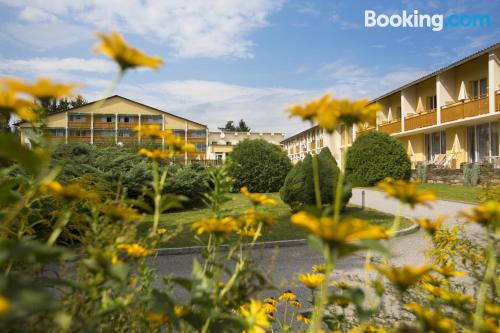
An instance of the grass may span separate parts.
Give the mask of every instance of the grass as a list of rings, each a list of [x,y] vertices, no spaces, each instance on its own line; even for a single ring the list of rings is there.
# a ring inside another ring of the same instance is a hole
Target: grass
[[[418,184],[418,188],[423,189],[428,189],[434,191],[438,195],[439,199],[445,199],[455,200],[473,203],[477,203],[480,202],[481,196],[484,192],[484,188],[479,186],[471,187],[460,185],[438,184],[426,183]]]
[[[170,232],[179,229],[178,234],[173,238],[164,244],[161,247],[180,247],[201,245],[200,241],[190,229],[190,225],[194,220],[206,217],[211,216],[210,210],[206,208],[170,213],[161,215],[160,226],[167,228]],[[281,200],[278,193],[270,193],[269,196],[278,200],[277,206],[265,206],[258,209],[268,214],[273,216],[277,222],[271,230],[265,231],[259,241],[268,241],[302,239],[308,236],[306,232],[290,223],[289,218],[291,214],[290,208]],[[359,206],[348,206],[343,215],[369,220],[370,223],[389,227],[392,223],[394,216],[389,214],[369,209],[362,210]],[[230,194],[231,200],[223,205],[224,215],[238,215],[244,213],[247,209],[251,208],[251,203],[240,194]],[[142,232],[147,232],[151,225],[151,218],[142,223],[139,229]],[[410,221],[406,219],[402,219],[400,228],[405,228],[411,225]],[[201,239],[206,242],[206,238]]]

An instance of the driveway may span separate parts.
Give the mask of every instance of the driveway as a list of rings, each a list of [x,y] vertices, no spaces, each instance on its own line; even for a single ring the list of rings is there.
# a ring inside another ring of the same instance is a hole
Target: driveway
[[[292,289],[298,293],[299,298],[304,299],[308,297],[309,293],[296,279],[296,275],[301,272],[306,272],[310,270],[311,266],[322,262],[322,256],[305,245],[281,248],[265,248],[255,249],[254,257],[255,261],[260,268],[269,273],[272,280],[279,290]],[[412,234],[395,238],[392,247],[392,262],[397,265],[425,263],[425,258],[421,252],[427,247],[428,241],[423,231],[420,230]],[[438,200],[429,207],[419,206],[413,210],[406,206],[402,215],[409,218],[425,217],[435,219],[440,213],[447,216],[445,223],[450,226],[462,223],[455,217],[458,211],[470,208],[474,205],[457,202]],[[362,193],[365,192],[365,207],[393,214],[397,213],[399,209],[399,202],[394,199],[387,198],[383,192],[370,189],[354,188],[350,204],[362,205]],[[151,264],[157,267],[159,273],[163,275],[172,274],[177,276],[188,277],[191,271],[193,259],[197,258],[201,262],[200,256],[195,254],[181,254],[177,255],[160,256]],[[364,254],[359,253],[340,259],[336,266],[335,272],[344,278],[351,275],[363,276]],[[473,225],[467,225],[467,230],[475,233],[480,229]],[[276,295],[277,292],[263,292],[261,296]]]

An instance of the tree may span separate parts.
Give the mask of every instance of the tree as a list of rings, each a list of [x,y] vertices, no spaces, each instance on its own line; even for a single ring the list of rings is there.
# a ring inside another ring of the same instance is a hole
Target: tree
[[[411,162],[402,144],[396,139],[382,132],[369,132],[358,137],[347,151],[346,168],[346,176],[349,182],[354,186],[372,186],[387,177],[391,177],[395,179],[409,179],[411,174]]]
[[[86,99],[80,95],[78,95],[74,98],[68,99],[69,98],[56,99],[42,100],[41,105],[49,115],[53,113],[64,111],[80,106],[84,105],[88,103]]]
[[[303,161],[299,161],[288,174],[285,179],[283,187],[280,190],[280,196],[284,202],[288,204],[294,212],[307,206],[313,206],[315,203],[315,198],[312,161],[312,157],[309,153]],[[332,204],[334,198],[336,194],[335,189],[340,171],[334,158],[328,148],[324,148],[317,157],[318,167],[318,173],[320,185],[321,200],[323,205]],[[352,195],[350,185],[344,182],[342,196],[342,209],[346,205]]]
[[[242,186],[247,186],[251,192],[277,192],[283,184],[286,176],[291,168],[291,161],[280,147],[261,139],[252,140],[246,139],[237,144],[229,157],[229,174],[233,177],[235,190],[239,190]]]
[[[242,118],[239,122],[238,127],[236,129],[237,131],[242,132],[250,132],[250,128],[247,125],[243,119]]]
[[[220,127],[218,128],[222,131],[229,132],[250,132],[251,129],[249,128],[243,119],[241,119],[238,124],[238,126],[236,126],[234,125],[234,121],[227,121],[226,125],[224,127]]]

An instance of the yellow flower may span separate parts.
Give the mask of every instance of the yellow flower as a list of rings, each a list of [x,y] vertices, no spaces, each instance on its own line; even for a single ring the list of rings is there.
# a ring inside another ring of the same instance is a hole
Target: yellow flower
[[[349,305],[350,301],[346,296],[340,295],[334,295],[332,298],[334,304],[343,308],[345,308]]]
[[[316,289],[325,279],[325,275],[323,274],[312,273],[308,273],[304,274],[300,274],[298,277],[298,280],[305,284],[308,288],[312,289]]]
[[[267,313],[262,305],[259,301],[252,299],[249,304],[240,307],[240,314],[244,317],[246,324],[247,329],[246,330],[247,333],[265,333],[265,328],[269,327],[270,325]]]
[[[170,152],[161,150],[149,150],[145,148],[141,148],[138,152],[138,156],[139,155],[156,160],[157,159],[166,159],[171,157],[172,155]]]
[[[386,333],[386,330],[383,328],[373,326],[364,324],[366,325],[361,325],[350,330],[349,333]]]
[[[325,129],[330,133],[334,131],[339,123],[343,123],[349,126],[356,124],[368,123],[370,125],[375,126],[376,114],[381,108],[379,104],[369,104],[369,101],[364,99],[352,102],[347,99],[332,99],[328,105],[329,106],[318,110],[318,123],[320,127]]]
[[[403,203],[409,204],[413,208],[418,204],[426,204],[430,201],[435,201],[437,198],[436,194],[432,191],[428,190],[421,190],[417,189],[417,184],[413,182],[408,182],[401,180],[395,180],[389,177],[378,183],[378,187],[386,192],[388,196],[393,197],[399,200]]]
[[[421,228],[425,230],[430,236],[433,236],[441,227],[443,223],[444,219],[444,215],[439,214],[437,218],[434,222],[427,218],[425,218],[417,219],[416,222],[420,227]]]
[[[295,301],[297,298],[295,294],[289,290],[288,290],[283,293],[283,294],[279,296],[279,300],[282,301]]]
[[[98,45],[95,50],[104,54],[117,62],[122,70],[125,70],[129,68],[142,67],[148,67],[154,69],[159,69],[163,62],[162,58],[149,56],[142,52],[141,50],[128,46],[121,36],[117,32],[113,32],[108,36],[102,33],[97,34],[103,44]]]
[[[245,186],[240,189],[241,193],[255,205],[260,205],[258,204],[265,205],[273,205],[273,206],[277,204],[277,200],[270,198],[263,194],[255,193],[251,193],[249,192],[247,187]]]
[[[471,209],[471,213],[461,212],[460,215],[472,222],[480,224],[484,226],[491,226],[496,229],[500,228],[500,202],[491,200]]]
[[[242,227],[247,227],[256,226],[260,223],[264,223],[263,224],[268,226],[272,225],[276,223],[275,219],[271,216],[254,209],[250,209],[245,212],[245,214],[241,215],[238,220]]]
[[[179,318],[184,316],[190,312],[190,308],[186,306],[176,305],[174,307],[174,314]]]
[[[292,223],[301,227],[314,234],[326,242],[339,245],[348,245],[360,241],[368,239],[378,239],[387,238],[386,230],[383,227],[372,225],[363,220],[354,218],[347,218],[337,223],[332,218],[324,217],[318,218],[311,214],[303,211],[301,211],[291,216],[291,221]]]
[[[338,288],[345,290],[352,289],[352,285],[349,284],[345,282],[341,281],[336,281],[332,282],[332,285]]]
[[[72,200],[78,199],[82,200],[86,199],[91,200],[95,200],[98,198],[96,194],[85,190],[79,185],[75,183],[67,185],[63,185],[56,181],[49,181],[51,182],[44,183],[40,185],[40,192],[48,193]]]
[[[420,305],[415,303],[411,303],[404,306],[411,312],[420,320],[424,327],[424,332],[428,332],[432,331],[438,333],[446,333],[455,332],[455,324],[450,320],[444,317],[440,312],[425,308]]]
[[[167,229],[165,228],[158,228],[156,232],[157,232],[157,234],[161,235],[167,232]]]
[[[262,234],[256,230],[252,228],[245,228],[243,229],[239,229],[235,232],[239,235],[245,237],[253,238],[254,237],[260,237]]]
[[[295,307],[300,309],[302,306],[302,304],[297,300],[293,300],[295,301],[291,301],[290,304]]]
[[[458,306],[475,304],[473,298],[469,295],[465,295],[455,292],[434,286],[430,284],[425,284],[421,287],[430,293],[434,296],[439,298],[443,300],[454,304]]]
[[[312,266],[312,271],[315,273],[324,273],[326,269],[326,264],[318,264],[320,265],[316,265]]]
[[[430,274],[423,276],[422,281],[425,283],[436,286],[448,285],[449,283],[448,281],[442,278],[433,276],[433,275]]]
[[[453,277],[457,277],[466,275],[466,273],[465,272],[455,271],[455,269],[454,264],[450,264],[448,265],[447,265],[439,267],[434,267],[433,270],[439,273],[445,277],[449,277],[447,278]]]
[[[287,110],[290,114],[290,118],[295,116],[299,117],[303,120],[309,120],[313,121],[317,119],[317,114],[318,116],[319,111],[327,107],[329,102],[331,101],[331,97],[328,93],[322,97],[311,101],[307,103],[303,106],[299,105],[294,105],[290,106]]]
[[[264,303],[268,303],[274,305],[275,307],[278,303],[274,297],[271,297],[264,299]]]
[[[117,245],[117,249],[124,251],[126,251],[129,256],[138,258],[143,257],[149,256],[155,253],[157,253],[153,250],[149,250],[136,243],[130,244],[129,244],[122,243]]]
[[[371,266],[387,278],[391,283],[397,287],[402,291],[404,291],[415,283],[432,270],[432,268],[427,265],[422,265],[414,267],[407,265],[402,267],[386,266]]]
[[[165,132],[161,129],[161,125],[157,124],[151,124],[147,125],[135,126],[134,131],[138,133],[141,137],[160,138],[164,136]]]
[[[8,311],[10,306],[10,302],[5,296],[1,295],[0,296],[0,316],[3,316]]]
[[[34,97],[42,100],[45,99],[57,99],[63,97],[70,96],[76,85],[72,84],[59,84],[51,82],[48,78],[40,78],[33,84],[26,83],[20,80],[14,79],[4,79],[3,84],[9,89],[14,92],[28,94]]]
[[[498,325],[498,319],[493,317],[489,317],[485,319],[484,319],[482,324],[484,331],[484,332],[491,333],[498,333],[500,332],[500,328]]]
[[[221,219],[213,218],[208,218],[202,219],[197,221],[192,224],[192,230],[196,230],[196,234],[200,235],[204,233],[212,233],[217,235],[228,234],[237,229],[237,222],[234,218],[230,217],[225,217]]]
[[[10,113],[14,113],[21,119],[25,121],[33,122],[38,119],[38,114],[32,109],[35,109],[36,105],[28,101],[22,99],[18,99],[14,91],[0,91],[0,111],[6,118],[10,118]]]
[[[107,204],[99,205],[99,209],[105,214],[113,218],[126,221],[137,221],[141,219],[141,215],[135,209],[128,207],[116,205]]]
[[[485,312],[489,314],[490,315],[497,317],[500,317],[500,305],[487,302],[485,305]]]
[[[266,303],[263,304],[263,308],[265,313],[269,315],[274,315],[277,311],[277,309],[275,305],[266,302]]]
[[[302,314],[297,314],[296,318],[298,322],[299,321],[300,321],[307,325],[309,325],[311,322],[310,318],[305,316]]]
[[[152,328],[157,328],[169,322],[169,319],[167,315],[161,312],[149,312],[146,314],[146,318]]]

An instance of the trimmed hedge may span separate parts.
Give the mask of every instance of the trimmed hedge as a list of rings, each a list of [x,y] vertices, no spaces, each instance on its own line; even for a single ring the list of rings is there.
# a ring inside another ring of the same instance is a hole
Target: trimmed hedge
[[[395,179],[401,179],[408,180],[411,175],[411,162],[401,143],[396,139],[385,133],[377,132],[369,132],[358,137],[347,151],[346,170],[346,177],[353,186],[372,186],[387,177],[391,177]]]
[[[239,191],[240,187],[247,186],[250,192],[277,192],[282,186],[286,176],[292,167],[290,159],[286,155],[284,151],[278,146],[261,139],[252,140],[246,139],[237,144],[229,157],[229,164],[228,171],[230,175],[234,180],[233,186],[235,191]]]
[[[280,191],[281,199],[291,207],[295,211],[300,209],[304,206],[316,204],[315,198],[313,176],[312,159],[312,155],[307,155],[303,161],[299,161],[288,174],[286,178],[283,186]],[[323,205],[332,204],[335,195],[334,188],[337,183],[340,170],[337,165],[335,159],[328,148],[324,148],[317,157],[320,186],[321,200]],[[348,184],[344,183],[344,191],[342,199],[342,209],[347,204],[352,194],[351,188]]]

